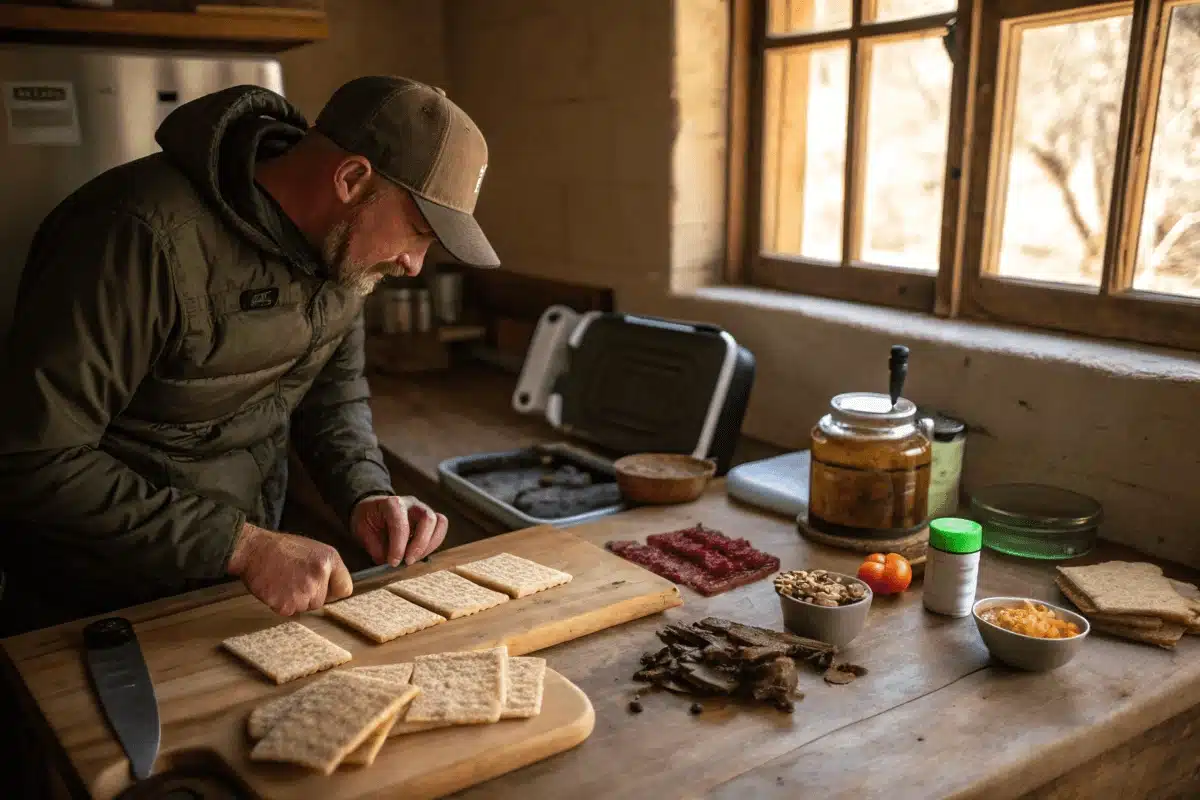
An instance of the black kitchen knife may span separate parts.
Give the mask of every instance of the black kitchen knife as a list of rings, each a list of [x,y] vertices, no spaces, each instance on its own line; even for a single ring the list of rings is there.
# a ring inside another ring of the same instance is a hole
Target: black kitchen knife
[[[136,779],[143,780],[150,776],[160,744],[160,723],[156,696],[149,672],[133,628],[128,620],[118,617],[109,617],[88,624],[83,630],[86,663],[92,684],[104,713],[130,761],[131,771]]]

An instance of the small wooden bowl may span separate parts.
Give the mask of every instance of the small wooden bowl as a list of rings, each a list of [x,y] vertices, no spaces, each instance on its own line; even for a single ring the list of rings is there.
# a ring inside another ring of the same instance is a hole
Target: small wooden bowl
[[[653,453],[643,453],[622,457],[614,463],[618,486],[623,496],[633,503],[658,505],[683,503],[693,501],[699,497],[716,471],[715,461],[681,454]]]

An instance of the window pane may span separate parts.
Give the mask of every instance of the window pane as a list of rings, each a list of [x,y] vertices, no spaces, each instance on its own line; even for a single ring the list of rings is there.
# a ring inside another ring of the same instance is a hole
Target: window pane
[[[957,7],[957,0],[876,0],[876,9],[873,21],[880,22],[911,18],[955,11]]]
[[[870,49],[864,187],[862,237],[859,258],[877,264],[933,271],[937,270],[944,186],[952,64],[938,36],[873,45]]]
[[[1114,160],[1131,21],[1125,16],[1034,28],[1021,33],[1018,81],[1013,118],[999,259],[995,272],[1001,276],[1099,287],[1114,167]]]
[[[1174,8],[1170,23],[1157,113],[1134,284],[1134,289],[1200,297],[1200,4]]]
[[[769,0],[769,20],[768,33],[775,34],[848,28],[852,22],[851,0]]]
[[[841,251],[848,87],[848,48],[845,44],[834,47],[776,49],[767,52],[763,181],[763,251],[840,262]]]

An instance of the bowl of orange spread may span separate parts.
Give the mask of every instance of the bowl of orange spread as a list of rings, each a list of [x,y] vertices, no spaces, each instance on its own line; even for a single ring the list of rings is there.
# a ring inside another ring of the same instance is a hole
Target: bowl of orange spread
[[[1079,650],[1090,629],[1087,619],[1077,613],[1031,598],[1009,597],[992,597],[977,601],[973,608],[973,616],[982,639],[993,657],[1008,665],[1030,671],[1043,671],[1055,669],[1069,662]]]

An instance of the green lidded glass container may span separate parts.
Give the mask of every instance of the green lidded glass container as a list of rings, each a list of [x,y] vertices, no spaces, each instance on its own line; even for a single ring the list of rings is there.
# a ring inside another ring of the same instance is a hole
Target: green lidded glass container
[[[1062,560],[1076,558],[1090,552],[1095,546],[1103,513],[1100,503],[1087,495],[1048,485],[1027,483],[991,485],[971,494],[971,514],[983,527],[983,544],[990,549],[1014,556],[1046,560]]]

